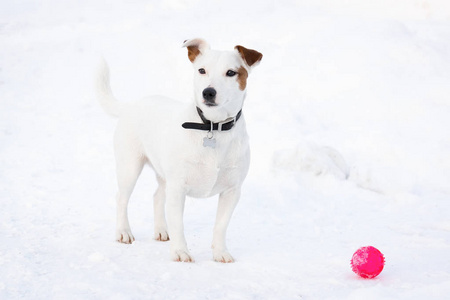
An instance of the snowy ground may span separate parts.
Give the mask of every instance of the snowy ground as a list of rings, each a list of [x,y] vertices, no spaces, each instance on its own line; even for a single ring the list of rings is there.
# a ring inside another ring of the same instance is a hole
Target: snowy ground
[[[382,1],[238,1],[176,0],[154,1],[21,1],[2,1],[0,13],[0,299],[446,299],[450,293],[450,6],[446,0]],[[188,101],[192,93],[191,66],[181,42],[192,37],[205,37],[215,49],[231,49],[237,43],[264,53],[262,64],[250,75],[244,112],[251,138],[252,166],[228,232],[229,249],[238,262],[226,265],[213,262],[210,248],[216,203],[215,199],[188,199],[185,215],[186,235],[196,264],[170,262],[167,244],[152,240],[152,195],[156,186],[151,170],[145,170],[137,185],[129,207],[131,225],[137,241],[131,246],[114,242],[115,210],[114,197],[116,189],[112,137],[116,121],[105,116],[93,96],[93,74],[101,55],[110,63],[114,93],[124,102],[150,94],[161,94]],[[385,270],[374,280],[362,280],[352,273],[348,264],[355,249],[369,244],[379,248],[386,256]]]

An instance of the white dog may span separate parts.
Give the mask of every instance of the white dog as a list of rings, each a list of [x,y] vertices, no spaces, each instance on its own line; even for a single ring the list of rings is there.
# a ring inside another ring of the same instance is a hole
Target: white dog
[[[134,239],[129,224],[127,212],[128,200],[145,163],[154,169],[159,185],[154,197],[154,231],[156,240],[164,241],[171,240],[170,255],[174,261],[193,262],[194,260],[188,250],[183,227],[183,214],[186,196],[202,198],[220,194],[212,244],[214,261],[227,263],[235,261],[226,248],[226,232],[231,216],[240,196],[241,186],[247,174],[250,160],[248,140],[242,108],[246,93],[247,76],[251,69],[259,63],[263,54],[237,45],[233,51],[212,51],[203,39],[192,39],[184,42],[183,46],[188,48],[188,56],[194,67],[194,103],[186,105],[164,97],[153,97],[131,104],[119,103],[113,96],[109,82],[109,72],[106,63],[102,65],[97,81],[98,98],[106,112],[119,118],[114,140],[118,184],[116,240],[123,243],[132,243]],[[165,217],[165,205],[166,201],[168,215],[167,224]]]

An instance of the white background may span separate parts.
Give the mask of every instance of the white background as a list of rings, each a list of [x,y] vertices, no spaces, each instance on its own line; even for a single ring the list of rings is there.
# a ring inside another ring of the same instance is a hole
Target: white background
[[[445,299],[450,294],[450,6],[446,0],[356,1],[238,1],[234,0],[96,1],[23,1],[1,1],[0,15],[0,299]],[[152,195],[157,185],[150,169],[145,169],[137,185],[129,206],[130,222],[137,242],[129,246],[114,242],[116,185],[112,138],[116,121],[105,115],[94,98],[93,79],[100,57],[106,57],[111,69],[113,91],[120,101],[132,101],[150,94],[161,94],[185,101],[192,100],[192,68],[181,42],[194,36],[206,39],[215,49],[231,50],[237,43],[264,53],[262,62],[250,75],[244,113],[251,138],[252,161],[241,199],[228,230],[228,246],[237,263],[226,265],[213,262],[210,246],[217,199],[188,199],[185,214],[185,231],[196,264],[170,262],[168,252],[170,245],[153,240]],[[386,255],[386,269],[374,280],[363,280],[351,272],[349,263],[354,250],[372,244]]]

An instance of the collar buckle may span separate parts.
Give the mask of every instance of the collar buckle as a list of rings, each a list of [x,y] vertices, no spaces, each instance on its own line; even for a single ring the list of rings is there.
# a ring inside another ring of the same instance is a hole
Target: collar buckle
[[[227,128],[229,128],[224,130],[228,130],[232,128],[233,128],[236,122],[236,116],[233,117],[228,119],[227,119],[224,121],[216,123],[218,126],[217,125],[217,129],[220,133],[223,129],[223,125],[227,125]]]

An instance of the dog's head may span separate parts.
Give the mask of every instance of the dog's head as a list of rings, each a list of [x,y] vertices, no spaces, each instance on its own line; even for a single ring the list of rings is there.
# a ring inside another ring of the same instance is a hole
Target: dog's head
[[[194,67],[194,89],[196,105],[203,111],[206,118],[214,122],[219,122],[236,115],[242,108],[246,93],[247,78],[252,68],[258,64],[262,58],[262,54],[257,51],[246,48],[242,46],[236,46],[234,51],[221,51],[211,50],[208,44],[203,39],[192,39],[184,42],[183,47],[188,47],[188,56]]]

